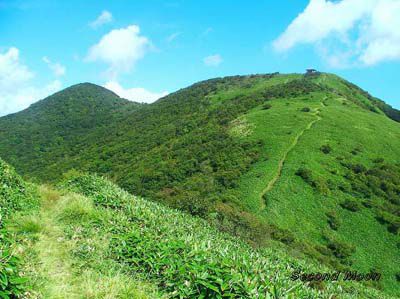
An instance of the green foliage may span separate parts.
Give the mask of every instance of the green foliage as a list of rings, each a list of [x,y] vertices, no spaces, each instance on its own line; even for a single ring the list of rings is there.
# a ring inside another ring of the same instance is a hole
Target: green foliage
[[[303,167],[302,167],[297,170],[296,175],[301,177],[304,181],[311,185],[313,184],[312,171],[310,169]]]
[[[87,175],[79,175],[65,180],[59,187],[79,193],[93,200],[98,210],[107,216],[103,224],[97,222],[93,223],[99,231],[111,234],[109,249],[110,257],[121,263],[131,273],[149,280],[156,284],[168,298],[279,298],[283,297],[304,298],[327,298],[334,296],[345,298],[351,298],[358,295],[367,298],[379,296],[376,292],[368,288],[353,286],[349,288],[345,285],[337,286],[328,282],[323,290],[317,291],[302,283],[294,286],[290,278],[292,271],[299,268],[316,271],[310,262],[304,263],[291,259],[275,250],[264,251],[254,250],[244,243],[220,232],[207,225],[203,220],[130,195],[103,178]],[[341,243],[335,243],[330,249],[342,259],[348,258],[349,249]]]
[[[291,245],[301,252],[314,252],[322,245],[321,232],[326,226],[326,211],[336,210],[338,219],[342,222],[337,234],[344,240],[352,240],[361,249],[354,258],[354,269],[382,264],[385,272],[383,284],[396,293],[395,282],[385,278],[395,276],[390,262],[399,258],[398,252],[393,251],[396,234],[386,231],[392,225],[376,218],[378,211],[384,211],[394,216],[398,215],[399,195],[394,170],[377,169],[384,164],[393,169],[398,162],[400,134],[398,124],[387,118],[384,112],[368,94],[334,75],[324,74],[313,76],[268,74],[263,75],[226,77],[208,80],[178,91],[150,105],[139,105],[125,101],[102,88],[87,84],[72,87],[55,95],[20,113],[0,118],[0,153],[25,176],[35,180],[56,181],[68,170],[88,171],[106,175],[128,191],[205,218],[224,231],[243,237],[258,246],[263,246],[274,232],[272,225],[291,232],[295,239]],[[348,213],[339,208],[341,201],[357,198],[369,209],[362,209],[357,213]],[[335,156],[341,157],[341,162],[351,164],[350,169],[328,154],[324,154],[318,148],[322,143],[334,147]],[[304,166],[311,172],[302,179],[313,188],[309,188],[293,175]],[[369,173],[373,160],[380,156],[384,157],[384,162],[375,163],[376,174]],[[270,191],[264,194],[267,186],[277,175],[277,180]],[[235,126],[239,121],[246,125],[235,133]],[[326,259],[336,259],[328,249]],[[266,102],[274,107],[267,110],[262,109]],[[298,112],[305,107],[310,108],[310,113]],[[304,240],[304,248],[293,245]],[[283,157],[282,170],[277,170]],[[110,201],[109,209],[116,203]],[[394,217],[390,223],[397,223]]]
[[[303,78],[297,79],[297,78],[286,83],[275,85],[268,89],[266,91],[264,94],[266,99],[275,98],[293,98],[310,94],[312,92],[322,91],[327,89],[325,87],[317,84],[310,80]]]
[[[279,241],[289,245],[290,244],[291,244],[295,241],[295,237],[293,235],[289,230],[281,229],[277,227],[274,227],[271,234],[272,238]]]
[[[354,199],[347,199],[340,204],[343,208],[353,212],[355,212],[359,211],[362,207],[361,203],[358,201]]]
[[[355,251],[355,247],[345,242],[337,240],[330,240],[327,245],[327,248],[330,249],[335,256],[336,257],[343,260],[348,260]]]
[[[26,286],[26,279],[22,277],[19,272],[20,260],[15,255],[12,251],[10,241],[7,236],[7,232],[3,227],[0,231],[0,298],[16,298],[24,293]]]
[[[326,214],[326,215],[328,219],[328,224],[331,229],[337,231],[340,226],[341,222],[337,215],[338,214],[334,211],[332,210],[327,213]]]
[[[329,154],[332,150],[331,146],[327,144],[326,145],[322,145],[320,148],[321,152],[323,152],[325,154]]]
[[[379,210],[378,210],[376,214],[376,219],[381,223],[385,225],[387,225],[388,231],[396,235],[397,235],[398,232],[400,228],[400,217],[398,216],[385,211]]]
[[[351,182],[352,190],[355,194],[360,195],[369,200],[366,205],[372,208],[375,213],[376,219],[382,224],[387,225],[388,231],[396,235],[399,229],[400,219],[400,166],[385,164],[383,159],[374,159],[375,166],[374,164],[369,170],[364,166],[359,164],[343,163],[344,166],[352,171],[352,173],[347,173],[346,178]],[[383,198],[385,201],[384,205],[378,198]],[[356,208],[360,208],[359,203]]]
[[[34,198],[34,193],[31,186],[29,186],[14,172],[15,171],[0,159],[0,298],[16,298],[24,293],[26,280],[20,275],[19,271],[20,261],[13,251],[13,245],[9,238],[9,233],[5,226],[5,221],[15,212],[34,207],[37,203]]]
[[[313,175],[312,171],[309,169],[305,167],[300,167],[296,172],[295,174],[300,177],[308,184],[311,186],[316,190],[321,193],[325,194],[329,193],[329,188],[326,182],[323,178]]]
[[[263,110],[267,110],[273,107],[272,106],[270,103],[266,103],[264,104],[263,104],[262,108]]]
[[[308,107],[305,107],[301,109],[301,112],[309,112],[312,110]]]

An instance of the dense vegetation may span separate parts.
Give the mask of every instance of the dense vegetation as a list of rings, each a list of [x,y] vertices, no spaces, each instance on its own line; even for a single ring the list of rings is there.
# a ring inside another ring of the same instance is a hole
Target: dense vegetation
[[[254,250],[244,243],[229,236],[218,232],[201,219],[192,217],[131,195],[103,178],[88,175],[74,174],[66,179],[59,187],[82,194],[91,199],[100,211],[112,211],[111,221],[109,215],[104,219],[97,217],[91,221],[75,221],[82,227],[79,231],[80,236],[86,236],[94,225],[102,234],[106,231],[110,233],[109,251],[112,258],[126,266],[129,272],[156,284],[163,294],[167,294],[168,298],[328,298],[333,295],[342,298],[350,298],[354,297],[373,298],[384,295],[372,289],[362,287],[356,283],[323,283],[318,288],[305,284],[294,286],[290,278],[292,272],[296,270],[315,272],[317,268],[311,263],[292,259],[278,250]],[[83,250],[76,253],[85,261],[90,260],[92,252]],[[88,217],[82,214],[79,219]],[[319,271],[328,270],[319,267]]]
[[[28,185],[2,161],[0,166],[1,206],[8,218],[2,229],[2,236],[7,235],[7,243],[2,242],[0,265],[0,298],[142,298],[331,298],[336,295],[342,298],[391,298],[382,293],[354,282],[321,282],[316,284],[305,282],[292,282],[291,277],[296,270],[310,273],[333,270],[315,265],[311,262],[292,258],[277,249],[254,250],[243,242],[213,228],[201,219],[131,195],[110,182],[98,176],[72,173],[58,186],[58,190],[45,186]],[[14,255],[18,247],[18,258]],[[36,208],[40,202],[40,209]]]
[[[9,234],[5,227],[5,224],[10,216],[19,211],[31,209],[37,204],[33,188],[25,183],[9,166],[0,159],[0,298],[16,298],[24,293],[26,280],[20,275],[20,261],[14,250],[13,243],[10,239]]]
[[[2,157],[12,165],[16,166],[22,175],[28,173],[30,169],[37,169],[38,174],[41,167],[52,165],[61,159],[72,156],[79,152],[83,140],[91,131],[103,129],[142,106],[120,98],[110,91],[94,84],[84,83],[68,88],[34,104],[24,111],[1,118],[0,131],[0,141],[2,149]]]
[[[75,169],[103,174],[131,193],[143,196],[207,219],[221,230],[242,237],[256,247],[282,242],[293,255],[304,254],[337,269],[353,269],[364,272],[374,269],[383,273],[383,279],[376,287],[398,294],[399,288],[396,278],[400,270],[394,261],[399,259],[398,167],[400,152],[400,125],[394,121],[398,112],[352,84],[334,75],[320,74],[313,76],[275,74],[240,76],[213,79],[201,82],[172,94],[150,105],[131,104],[96,86],[85,84],[72,87],[49,98],[23,112],[0,119],[0,154],[26,176],[32,179],[51,182],[60,180],[64,172]],[[384,162],[373,162],[383,158]]]

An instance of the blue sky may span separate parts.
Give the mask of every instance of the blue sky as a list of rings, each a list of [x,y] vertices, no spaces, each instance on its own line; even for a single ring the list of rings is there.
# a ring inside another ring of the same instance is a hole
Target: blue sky
[[[394,106],[400,109],[400,90],[398,78],[400,69],[400,0],[349,0],[335,1],[321,0],[209,1],[174,0],[168,1],[52,1],[46,0],[24,1],[10,1],[0,0],[0,115],[18,111],[53,92],[80,82],[91,82],[111,88],[122,96],[133,100],[150,102],[167,93],[208,78],[240,74],[280,72],[301,72],[310,67],[340,75]]]

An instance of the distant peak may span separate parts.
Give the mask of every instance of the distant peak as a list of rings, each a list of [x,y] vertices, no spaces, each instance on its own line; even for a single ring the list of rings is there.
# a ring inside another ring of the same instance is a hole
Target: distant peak
[[[120,97],[112,91],[104,87],[93,83],[87,82],[82,82],[84,83],[79,83],[66,88],[63,90],[59,92],[61,92],[69,90],[90,91],[89,92],[93,91],[104,92],[110,93],[117,97]]]

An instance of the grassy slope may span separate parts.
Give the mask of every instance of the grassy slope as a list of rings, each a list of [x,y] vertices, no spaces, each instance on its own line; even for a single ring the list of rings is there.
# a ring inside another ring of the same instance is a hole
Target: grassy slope
[[[42,198],[40,211],[28,214],[15,214],[7,228],[14,236],[14,240],[18,245],[19,255],[23,261],[23,266],[22,270],[28,280],[27,293],[27,298],[119,298],[123,299],[134,298],[158,298],[156,291],[149,285],[125,274],[122,267],[107,257],[107,247],[110,235],[105,232],[99,232],[93,221],[109,222],[112,216],[107,212],[101,213],[95,209],[91,201],[81,196],[70,194],[61,194],[46,187],[40,187],[40,193]]]
[[[270,249],[256,250],[241,242],[210,227],[205,221],[128,194],[112,183],[99,177],[86,175],[74,175],[61,184],[62,191],[55,191],[47,187],[39,187],[41,209],[29,209],[19,213],[10,213],[6,226],[13,249],[21,259],[20,270],[28,280],[23,290],[25,298],[160,298],[198,298],[202,295],[206,298],[238,297],[243,298],[331,298],[336,295],[342,298],[389,298],[384,294],[353,282],[324,283],[315,285],[291,281],[290,277],[294,270],[310,272],[330,270],[310,262],[294,259],[279,251]],[[6,171],[0,178],[18,182],[11,191],[16,193],[25,182]],[[5,274],[0,266],[0,275]],[[3,204],[9,204],[6,198]]]
[[[267,141],[262,155],[269,159],[256,163],[242,179],[239,187],[250,208],[255,212],[260,212],[266,219],[282,228],[292,231],[299,239],[309,241],[313,244],[327,244],[324,235],[332,235],[355,246],[357,250],[352,258],[354,268],[364,272],[377,268],[384,274],[383,286],[392,292],[398,291],[395,275],[400,270],[394,261],[400,259],[398,247],[399,237],[392,234],[374,218],[373,213],[365,208],[356,213],[340,208],[339,204],[350,195],[336,190],[324,194],[316,191],[295,174],[298,169],[304,165],[313,170],[316,175],[331,181],[333,185],[339,185],[344,179],[332,171],[341,174],[345,171],[336,157],[344,157],[353,162],[371,166],[373,160],[383,156],[388,163],[399,163],[400,129],[398,124],[382,115],[364,110],[338,96],[332,95],[328,98],[323,94],[316,94],[305,99],[281,99],[271,102],[272,108],[267,110],[256,108],[243,117],[253,133],[244,138],[263,138]],[[316,116],[298,111],[305,106],[315,109],[319,108],[321,120],[315,123],[312,128],[304,133],[286,157],[281,176],[270,191],[265,195],[266,209],[260,208],[259,199],[267,184],[276,175],[279,161],[285,154],[291,141]],[[343,223],[336,233],[328,228],[326,213],[332,210],[337,211]],[[333,149],[330,154],[323,154],[319,148],[328,143]],[[361,147],[361,153],[354,155],[350,153],[353,149]],[[324,80],[332,80],[331,85],[338,84],[333,77]],[[325,102],[327,106],[321,107],[321,102]],[[349,105],[343,105],[344,100]]]
[[[130,267],[130,271],[141,274],[155,283],[169,296],[175,297],[196,298],[203,295],[207,298],[217,298],[231,295],[242,298],[280,298],[284,296],[290,298],[331,298],[333,294],[342,298],[373,298],[385,295],[368,288],[362,287],[356,283],[328,283],[320,285],[317,289],[302,283],[294,283],[290,279],[291,272],[297,269],[310,272],[328,270],[323,267],[289,257],[278,250],[254,250],[243,243],[217,231],[201,220],[130,195],[108,181],[95,176],[77,175],[62,183],[62,187],[82,194],[93,200],[100,213],[113,213],[113,228],[107,228],[116,242],[110,242],[112,257]]]

